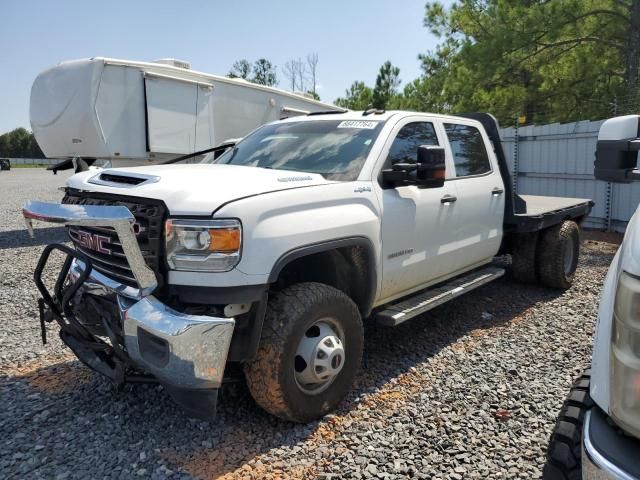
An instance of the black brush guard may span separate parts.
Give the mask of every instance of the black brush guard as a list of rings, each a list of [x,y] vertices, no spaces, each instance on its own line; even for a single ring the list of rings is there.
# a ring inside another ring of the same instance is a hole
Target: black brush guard
[[[95,335],[77,319],[72,307],[72,301],[92,271],[91,260],[80,252],[62,244],[50,244],[44,248],[34,273],[34,280],[41,296],[38,300],[39,318],[43,345],[47,343],[46,324],[56,321],[60,327],[60,338],[86,366],[112,380],[117,388],[121,388],[126,382],[143,383],[158,383],[154,377],[135,372],[122,346],[123,342],[116,330],[105,317],[101,316],[103,326],[108,335],[109,343]],[[65,254],[65,259],[57,277],[52,294],[46,286],[42,277],[52,253],[57,250]],[[79,277],[73,280],[69,273],[74,259],[83,263],[84,267]]]

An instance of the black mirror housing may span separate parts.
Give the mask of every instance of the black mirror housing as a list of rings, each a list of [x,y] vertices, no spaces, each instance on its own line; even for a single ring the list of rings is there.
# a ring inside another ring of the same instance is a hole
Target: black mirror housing
[[[601,126],[599,130],[594,168],[595,179],[618,183],[628,183],[640,179],[640,173],[638,169],[638,151],[640,151],[640,115],[629,115],[606,120]]]
[[[434,146],[420,145],[417,152],[418,166],[417,177],[418,185],[427,188],[436,188],[444,185],[446,168],[444,147],[438,146]]]
[[[416,185],[421,188],[435,188],[443,186],[445,179],[445,152],[443,147],[420,145],[417,150],[417,162],[414,163],[404,162],[395,163],[391,169],[382,170],[382,181],[384,185],[392,187]]]

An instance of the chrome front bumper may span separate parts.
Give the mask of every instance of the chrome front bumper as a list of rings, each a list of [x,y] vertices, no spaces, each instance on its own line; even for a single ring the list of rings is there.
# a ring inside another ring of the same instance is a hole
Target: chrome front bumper
[[[586,480],[640,480],[640,475],[631,472],[624,464],[638,466],[637,457],[640,453],[635,440],[619,435],[612,426],[606,423],[604,414],[595,407],[586,413],[584,422],[582,448],[582,478]]]
[[[126,352],[134,364],[154,376],[162,382],[177,388],[193,389],[206,388],[219,388],[222,382],[226,361],[235,323],[234,318],[228,318],[194,315],[178,312],[165,305],[152,295],[148,295],[136,301],[119,294],[120,288],[111,279],[93,269],[79,291],[80,296],[85,293],[100,296],[115,295],[124,333]],[[86,267],[79,260],[73,260],[69,274],[72,281],[78,279]]]
[[[125,206],[86,206],[36,202],[28,202],[22,210],[28,227],[32,233],[31,220],[37,220],[67,225],[92,226],[109,226],[116,230],[132,270],[139,284],[139,289],[121,284],[95,270],[91,271],[74,296],[81,299],[86,294],[112,298],[117,303],[124,339],[125,352],[132,364],[149,373],[174,390],[191,390],[214,389],[221,385],[235,323],[234,318],[193,315],[178,312],[165,305],[151,294],[157,285],[155,274],[146,264],[135,238],[132,227],[135,219]],[[67,277],[72,282],[78,280],[88,266],[76,258],[71,263]]]

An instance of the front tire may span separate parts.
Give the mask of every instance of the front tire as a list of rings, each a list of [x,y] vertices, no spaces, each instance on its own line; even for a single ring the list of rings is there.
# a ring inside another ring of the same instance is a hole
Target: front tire
[[[273,295],[268,304],[262,335],[256,358],[246,364],[244,370],[250,392],[257,403],[268,412],[285,420],[304,423],[318,418],[333,410],[350,390],[361,361],[364,340],[361,316],[354,302],[343,292],[324,284],[308,282],[293,285]]]
[[[579,227],[575,222],[567,220],[556,226],[551,227],[542,232],[542,236],[537,249],[538,274],[540,283],[548,287],[566,290],[571,287],[578,262],[580,241],[579,236]]]
[[[561,410],[552,434],[547,454],[547,462],[543,471],[543,480],[580,480],[582,476],[581,458],[582,452],[582,437],[583,423],[586,412],[594,405],[589,393],[590,385],[590,370],[586,370],[582,376],[578,378],[572,387],[570,393]]]

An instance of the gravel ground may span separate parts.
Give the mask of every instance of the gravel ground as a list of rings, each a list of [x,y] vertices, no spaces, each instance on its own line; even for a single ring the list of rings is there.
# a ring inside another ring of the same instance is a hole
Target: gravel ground
[[[268,416],[253,403],[242,383],[224,388],[215,421],[206,422],[187,419],[159,386],[134,386],[115,393],[107,382],[74,360],[51,329],[49,345],[40,343],[32,272],[43,244],[65,237],[60,229],[47,227],[38,231],[35,241],[26,236],[18,209],[26,198],[60,199],[57,189],[67,176],[32,169],[0,172],[0,320],[4,327],[0,332],[0,478],[283,478],[533,478],[541,476],[546,446],[557,414],[574,377],[588,364],[599,288],[617,246],[607,241],[585,241],[575,286],[564,294],[535,286],[517,285],[504,278],[395,329],[367,327],[364,364],[353,392],[336,413],[309,425],[291,425]]]

